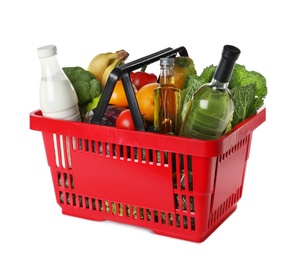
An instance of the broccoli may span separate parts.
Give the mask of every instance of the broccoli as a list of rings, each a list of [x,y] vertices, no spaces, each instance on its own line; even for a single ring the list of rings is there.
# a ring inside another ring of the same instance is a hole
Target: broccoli
[[[71,82],[77,94],[80,108],[81,107],[85,105],[91,101],[102,93],[102,87],[99,81],[97,81],[93,74],[89,71],[86,70],[80,67],[76,66],[77,67],[64,67],[63,70]]]

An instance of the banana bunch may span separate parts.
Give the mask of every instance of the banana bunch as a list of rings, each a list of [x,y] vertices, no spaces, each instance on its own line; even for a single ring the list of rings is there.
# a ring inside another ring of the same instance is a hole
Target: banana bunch
[[[91,61],[88,67],[88,71],[90,71],[100,83],[103,88],[105,87],[108,78],[113,69],[118,66],[124,63],[124,61],[128,58],[129,54],[129,53],[124,50],[120,50],[115,52],[111,52],[101,53],[95,56]]]

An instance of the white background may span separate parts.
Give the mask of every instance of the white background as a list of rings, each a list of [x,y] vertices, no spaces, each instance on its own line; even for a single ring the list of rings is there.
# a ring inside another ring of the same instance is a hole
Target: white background
[[[294,20],[290,0],[270,1],[232,1],[228,0],[218,1],[131,1],[127,0],[97,1],[19,1],[10,0],[0,3],[1,51],[0,57],[1,71],[0,103],[2,116],[1,131],[0,215],[0,259],[177,259],[268,259],[294,259],[293,244],[293,154],[293,104],[294,98],[293,83],[294,55],[293,28]],[[168,47],[185,46],[200,73],[205,66],[218,63],[223,44],[237,45],[242,51],[238,63],[246,65],[247,69],[259,71],[266,77],[269,92],[266,101],[267,121],[254,131],[250,157],[248,163],[243,194],[235,213],[226,221],[203,243],[194,243],[153,234],[150,230],[106,221],[96,222],[63,215],[55,199],[50,172],[45,156],[41,133],[29,129],[29,113],[39,108],[38,97],[40,77],[40,66],[36,51],[39,46],[55,43],[58,49],[58,56],[61,66],[80,66],[87,68],[89,62],[98,53],[123,49],[130,53],[128,62]]]

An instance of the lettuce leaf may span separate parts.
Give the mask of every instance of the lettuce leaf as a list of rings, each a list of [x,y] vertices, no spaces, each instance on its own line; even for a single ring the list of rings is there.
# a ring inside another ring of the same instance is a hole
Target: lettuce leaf
[[[255,98],[257,88],[256,87],[256,83],[252,83],[242,86],[238,86],[234,87],[231,91],[232,96],[234,105],[234,109],[233,118],[231,122],[232,126],[233,127],[241,122],[249,116],[256,113],[256,110],[252,109]]]

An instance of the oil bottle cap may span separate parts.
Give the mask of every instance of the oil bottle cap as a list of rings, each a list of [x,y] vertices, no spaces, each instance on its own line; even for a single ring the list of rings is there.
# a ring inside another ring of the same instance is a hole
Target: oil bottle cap
[[[174,65],[174,58],[170,57],[163,57],[165,58],[160,58],[160,65]]]
[[[55,45],[48,45],[40,47],[37,50],[38,56],[39,58],[43,58],[52,56],[57,54],[57,49]]]

